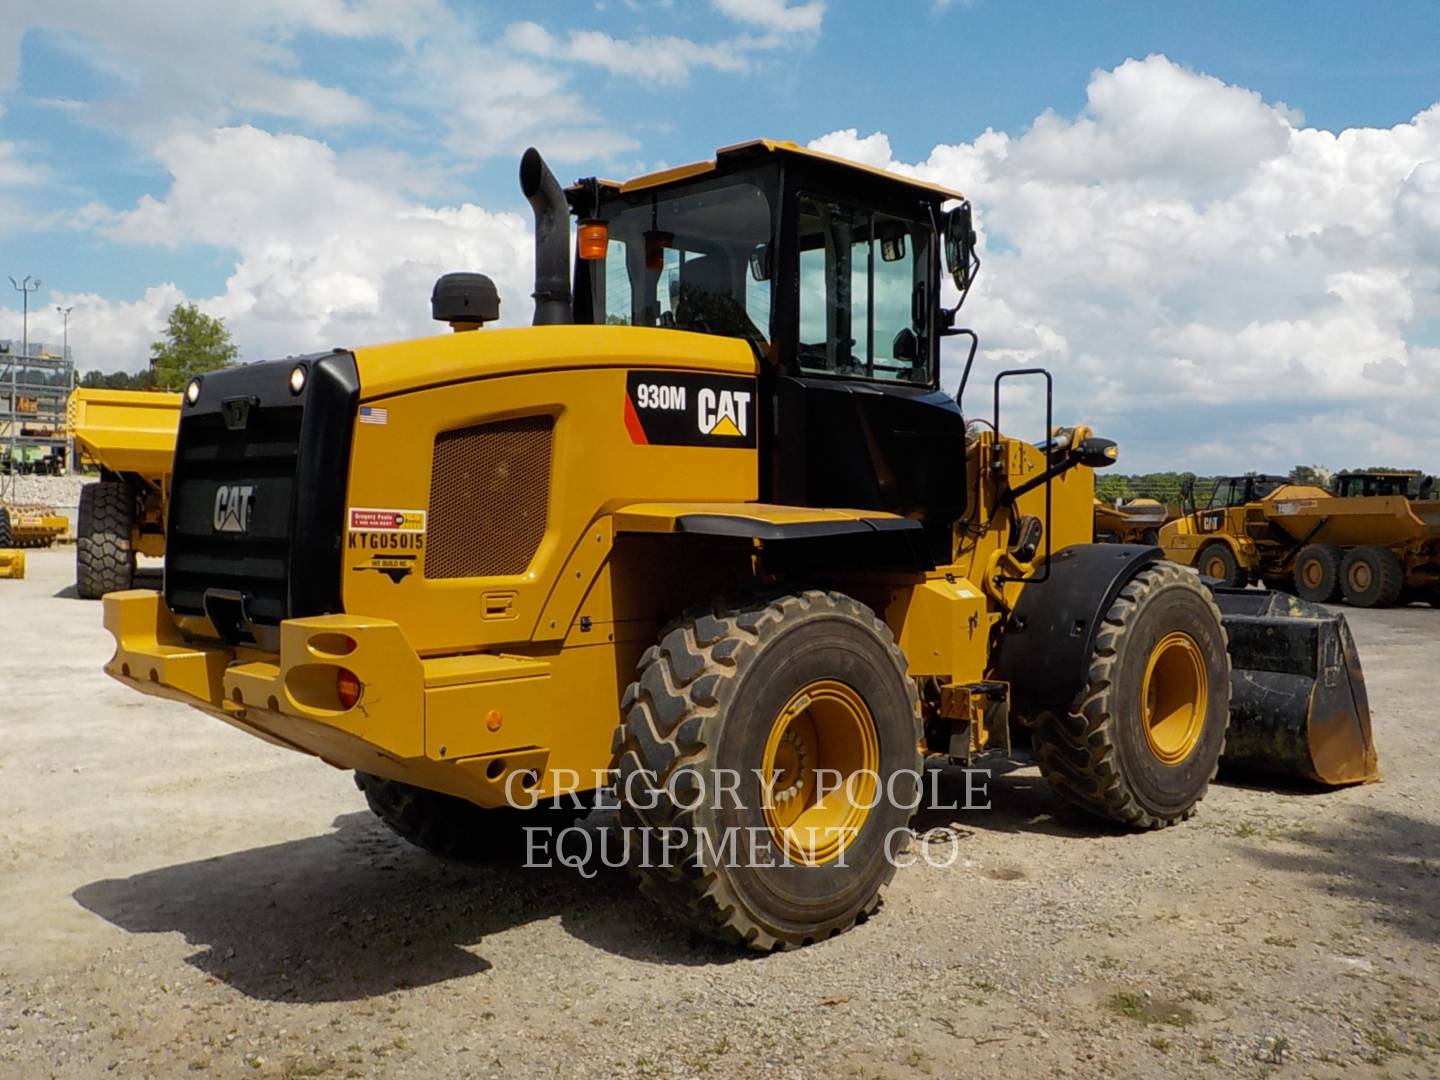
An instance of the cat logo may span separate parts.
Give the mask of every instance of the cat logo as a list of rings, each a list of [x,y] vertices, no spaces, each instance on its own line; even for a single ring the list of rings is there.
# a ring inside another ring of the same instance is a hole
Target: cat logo
[[[703,434],[714,437],[728,437],[743,439],[748,433],[748,405],[752,395],[749,391],[729,390],[717,390],[705,386],[697,393],[697,418],[699,429]]]
[[[635,371],[628,372],[623,411],[624,425],[633,444],[643,446],[676,446],[748,449],[756,447],[756,380],[752,377],[682,371]]]
[[[254,500],[254,485],[222,485],[217,489],[213,508],[212,523],[215,532],[247,533]]]

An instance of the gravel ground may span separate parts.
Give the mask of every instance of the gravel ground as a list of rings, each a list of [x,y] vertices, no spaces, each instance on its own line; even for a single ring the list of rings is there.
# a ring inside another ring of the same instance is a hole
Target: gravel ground
[[[32,552],[28,580],[0,584],[0,1075],[398,1076],[860,1076],[1432,1077],[1440,1071],[1440,791],[1434,735],[1440,612],[1425,607],[1349,614],[1365,661],[1384,782],[1324,794],[1217,785],[1192,821],[1161,833],[1126,835],[1069,815],[1026,767],[992,779],[993,810],[930,814],[922,824],[950,829],[950,840],[926,846],[934,862],[901,870],[877,918],[826,944],[769,957],[737,956],[693,939],[654,914],[619,873],[451,865],[407,848],[371,819],[348,776],[233,731],[184,707],[131,694],[99,673],[109,648],[96,605],[72,599],[69,553]]]

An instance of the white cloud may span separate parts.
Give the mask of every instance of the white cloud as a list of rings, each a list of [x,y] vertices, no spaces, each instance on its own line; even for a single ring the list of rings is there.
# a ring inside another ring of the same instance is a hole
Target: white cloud
[[[31,186],[45,182],[49,176],[48,169],[36,161],[18,144],[12,141],[0,140],[0,188]]]
[[[984,368],[1038,363],[1054,367],[1061,408],[1122,436],[1125,468],[1286,468],[1302,460],[1348,465],[1390,462],[1440,468],[1440,353],[1425,336],[1440,320],[1440,105],[1390,129],[1317,130],[1287,106],[1152,55],[1091,76],[1086,110],[1069,119],[1047,111],[1021,134],[987,131],[971,142],[936,146],[923,162],[897,162],[885,134],[838,130],[813,141],[816,148],[966,190],[975,204],[985,263],[964,317],[982,333]],[[979,407],[988,377],[982,372],[972,384],[970,408]]]
[[[811,0],[793,5],[784,0],[711,0],[715,8],[732,19],[758,26],[777,33],[805,33],[819,31],[826,7],[824,0]]]
[[[221,294],[189,298],[171,284],[150,289],[141,300],[125,305],[90,296],[63,297],[77,306],[71,322],[71,344],[89,365],[136,370],[144,366],[149,347],[173,304],[187,298],[227,321],[247,360],[440,332],[429,316],[429,294],[436,276],[452,270],[478,270],[492,275],[501,291],[503,321],[521,325],[529,320],[533,249],[529,221],[516,214],[491,212],[473,205],[435,206],[408,198],[387,185],[350,173],[334,150],[313,139],[243,127],[171,138],[159,152],[173,178],[169,191],[117,214],[88,207],[82,227],[97,228],[124,242],[178,247],[207,244],[236,251],[236,264]],[[51,331],[32,319],[32,334]]]
[[[772,44],[754,39],[736,39],[707,45],[676,36],[618,39],[598,31],[572,31],[563,40],[534,22],[519,22],[508,27],[503,42],[510,48],[539,58],[589,64],[603,68],[612,74],[667,84],[682,84],[688,80],[691,70],[698,67],[735,73],[749,70],[748,52],[757,47]]]
[[[83,0],[49,0],[43,4],[22,5],[0,22],[0,91],[14,85],[19,75],[20,44],[25,35],[38,32],[98,73],[107,89],[75,112],[89,122],[148,141],[183,124],[214,125],[239,116],[263,113],[320,127],[354,124],[374,117],[371,105],[345,90],[296,73],[300,63],[292,43],[302,34],[313,33],[352,38],[383,37],[402,43],[414,37],[414,28],[439,10],[439,0],[345,3],[340,0],[258,0],[241,4],[202,0],[151,0],[122,14],[99,18],[94,5]]]

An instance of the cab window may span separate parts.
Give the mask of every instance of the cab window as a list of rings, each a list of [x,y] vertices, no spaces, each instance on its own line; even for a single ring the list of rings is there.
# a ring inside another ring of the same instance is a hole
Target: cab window
[[[763,348],[769,337],[771,286],[768,275],[754,272],[773,237],[769,196],[755,181],[739,177],[626,196],[605,196],[598,211],[608,227],[607,257],[590,265],[593,317],[597,322],[678,329],[743,338]]]
[[[929,230],[895,216],[803,194],[799,200],[799,365],[802,373],[920,384],[931,383],[930,312],[930,275]]]

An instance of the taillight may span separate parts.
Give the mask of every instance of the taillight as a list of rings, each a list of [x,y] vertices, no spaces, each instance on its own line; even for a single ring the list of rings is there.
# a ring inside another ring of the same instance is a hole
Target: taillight
[[[336,692],[342,707],[347,710],[354,707],[360,700],[363,693],[364,685],[358,677],[350,671],[342,668],[338,670],[336,678]]]

